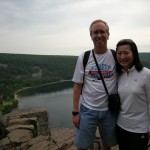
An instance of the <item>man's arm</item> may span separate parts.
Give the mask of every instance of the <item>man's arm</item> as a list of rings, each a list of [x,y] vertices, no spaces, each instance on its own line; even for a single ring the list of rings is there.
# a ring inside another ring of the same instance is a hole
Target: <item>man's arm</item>
[[[73,112],[79,112],[79,103],[81,92],[82,84],[76,83],[74,83],[73,99]],[[80,121],[79,114],[75,114],[77,115],[73,115],[73,122],[75,126],[75,127],[79,128],[79,123]]]

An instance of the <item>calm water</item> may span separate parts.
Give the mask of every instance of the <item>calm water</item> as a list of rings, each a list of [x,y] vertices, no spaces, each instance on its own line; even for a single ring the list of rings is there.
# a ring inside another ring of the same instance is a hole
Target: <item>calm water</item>
[[[25,95],[20,98],[19,107],[21,109],[23,109],[35,107],[44,106],[46,107],[49,114],[49,123],[50,127],[64,127],[71,128],[73,127],[72,120],[72,113],[71,115],[72,110],[72,106],[73,88],[69,88],[58,90],[58,87],[56,91],[43,93],[38,91],[38,93],[37,94],[34,90],[34,95],[31,94],[27,96],[27,94],[25,97]],[[51,89],[52,87],[54,85],[51,85]]]

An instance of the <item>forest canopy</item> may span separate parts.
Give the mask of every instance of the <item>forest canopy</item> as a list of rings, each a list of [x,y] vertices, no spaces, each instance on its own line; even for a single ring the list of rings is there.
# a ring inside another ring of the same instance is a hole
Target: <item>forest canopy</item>
[[[77,56],[72,56],[42,55],[36,55],[16,54],[2,54],[1,52],[0,57],[0,97],[4,100],[9,100],[9,99],[14,97],[14,92],[24,87],[28,87],[49,83],[56,81],[67,80],[71,80],[73,75],[74,70],[77,59]],[[150,53],[140,53],[140,58],[144,66],[150,68]]]

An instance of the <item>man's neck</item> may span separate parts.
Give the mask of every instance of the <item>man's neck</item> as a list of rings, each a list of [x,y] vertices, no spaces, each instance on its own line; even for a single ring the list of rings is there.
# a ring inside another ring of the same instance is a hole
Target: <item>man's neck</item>
[[[106,46],[105,48],[95,48],[93,49],[96,54],[104,54],[107,50]]]

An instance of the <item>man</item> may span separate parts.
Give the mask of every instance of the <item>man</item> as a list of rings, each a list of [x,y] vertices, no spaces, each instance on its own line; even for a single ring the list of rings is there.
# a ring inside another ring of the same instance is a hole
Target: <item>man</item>
[[[116,119],[115,115],[111,113],[108,109],[108,97],[106,93],[105,89],[99,75],[95,62],[93,58],[92,52],[91,52],[84,72],[83,62],[84,52],[78,58],[73,78],[74,85],[73,104],[73,122],[76,128],[78,128],[75,140],[75,144],[79,150],[87,149],[91,148],[95,137],[96,128],[98,127],[99,129],[102,141],[102,150],[110,150],[110,147],[116,145],[116,138],[115,133]],[[113,94],[117,92],[116,82],[115,61],[112,54],[111,50],[107,48],[107,41],[109,38],[109,27],[105,21],[101,20],[94,20],[90,26],[90,35],[93,42],[94,46],[93,50],[98,63],[100,69],[104,78],[107,88],[110,94]],[[82,95],[80,94],[82,89]],[[83,87],[81,86],[84,82]]]

